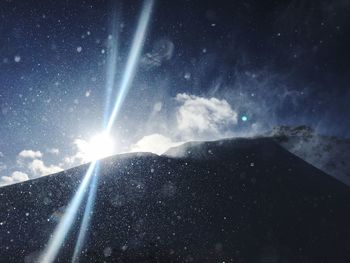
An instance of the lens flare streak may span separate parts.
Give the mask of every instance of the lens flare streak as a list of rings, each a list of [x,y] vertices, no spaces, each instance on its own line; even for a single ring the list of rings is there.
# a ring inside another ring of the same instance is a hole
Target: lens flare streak
[[[55,259],[68,233],[71,228],[76,217],[80,206],[85,194],[87,188],[96,166],[97,161],[93,161],[90,165],[77,191],[73,197],[66,210],[62,218],[56,228],[50,239],[48,244],[44,252],[39,259],[39,262],[46,263],[53,262]]]
[[[111,104],[111,98],[113,89],[115,85],[116,72],[117,68],[118,45],[118,28],[117,26],[118,22],[118,18],[116,10],[116,6],[114,3],[111,25],[111,33],[110,38],[108,43],[107,56],[107,61],[106,84],[106,100],[104,114],[104,126],[108,125],[107,124],[111,109],[110,110]]]
[[[153,0],[147,0],[144,4],[138,25],[137,29],[129,55],[127,62],[125,71],[122,78],[118,95],[117,95],[113,110],[107,124],[106,130],[109,134],[114,123],[116,118],[128,92],[129,88],[134,76],[136,69],[137,63],[139,59],[150,19],[153,5]]]
[[[110,133],[117,116],[127,94],[136,71],[137,63],[139,59],[150,19],[154,2],[153,0],[146,0],[144,3],[132,45],[127,62],[124,74],[121,82],[119,91],[115,101],[114,107],[108,119],[107,125],[105,125],[105,131],[108,135]],[[70,202],[66,211],[51,237],[48,244],[43,253],[39,258],[39,262],[45,263],[49,263],[54,261],[66,237],[74,222],[87,189],[95,170],[98,161],[92,161],[77,191]],[[73,257],[73,260],[77,259],[84,241],[86,234],[86,230],[90,220],[90,215],[94,200],[96,189],[96,183],[93,179],[85,211]],[[111,61],[107,72],[108,76],[107,84],[107,99],[106,114],[108,114],[108,102],[113,84],[115,73],[114,75],[116,65],[112,63],[114,61],[113,56],[116,57],[116,53],[111,55]],[[111,53],[116,52],[116,46],[114,51]]]
[[[97,164],[91,182],[90,189],[88,194],[88,198],[83,217],[78,236],[71,263],[72,262],[74,263],[79,262],[79,258],[83,247],[88,228],[92,215],[93,208],[95,200],[98,181],[99,164]]]

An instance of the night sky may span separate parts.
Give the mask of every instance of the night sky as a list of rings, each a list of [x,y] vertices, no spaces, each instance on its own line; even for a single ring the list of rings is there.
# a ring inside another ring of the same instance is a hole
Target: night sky
[[[345,0],[322,1],[156,1],[135,76],[112,131],[117,143],[116,153],[128,151],[145,136],[155,134],[162,135],[162,139],[177,142],[198,139],[214,139],[227,136],[259,134],[277,125],[309,125],[321,133],[330,135],[349,136],[350,118],[350,69],[350,24],[348,17],[350,10],[350,2]],[[17,171],[27,175],[31,178],[71,167],[82,162],[79,158],[79,142],[83,142],[103,129],[104,110],[106,103],[106,87],[111,47],[117,44],[115,83],[112,97],[118,93],[118,84],[123,74],[143,1],[23,1],[9,0],[1,2],[0,52],[0,176],[9,176]],[[204,109],[205,116],[201,126],[187,126],[179,120],[179,115],[198,103],[214,105]],[[224,114],[218,117],[213,112],[218,109]]]

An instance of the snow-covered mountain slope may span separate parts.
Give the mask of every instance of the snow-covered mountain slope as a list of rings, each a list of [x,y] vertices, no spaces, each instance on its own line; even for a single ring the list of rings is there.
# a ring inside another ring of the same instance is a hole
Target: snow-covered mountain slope
[[[280,126],[273,129],[268,135],[275,139],[279,144],[292,153],[303,159],[309,163],[350,186],[350,139],[345,139],[317,134],[314,130],[309,127],[305,126],[292,127],[286,126]]]

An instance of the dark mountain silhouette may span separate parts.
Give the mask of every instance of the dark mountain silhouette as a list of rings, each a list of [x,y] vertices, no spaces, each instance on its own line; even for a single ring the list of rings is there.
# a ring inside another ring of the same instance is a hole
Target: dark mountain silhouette
[[[101,164],[96,201],[88,236],[80,262],[350,262],[350,193],[349,188],[281,147],[270,138],[240,139],[190,143],[171,149],[163,156],[148,154],[124,154],[104,159]],[[85,173],[87,164],[57,174],[18,184],[0,188],[0,262],[33,262],[47,242],[67,204]],[[70,262],[81,219],[82,211],[58,257],[58,262]]]

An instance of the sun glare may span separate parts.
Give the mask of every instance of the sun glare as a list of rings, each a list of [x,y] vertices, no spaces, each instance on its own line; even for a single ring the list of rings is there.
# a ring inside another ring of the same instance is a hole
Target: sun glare
[[[109,156],[113,154],[115,149],[115,143],[113,139],[109,134],[105,133],[100,133],[91,138],[91,139],[88,144],[87,155],[89,160],[96,160]]]

